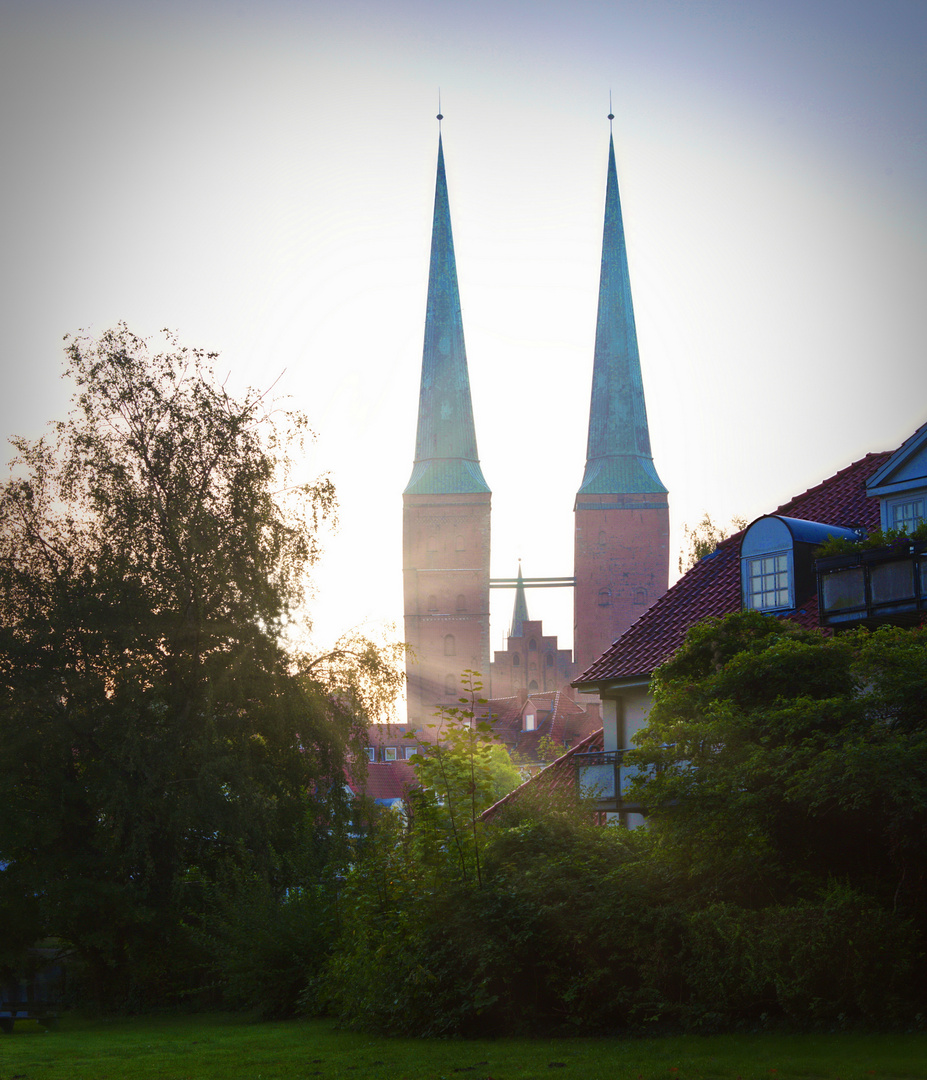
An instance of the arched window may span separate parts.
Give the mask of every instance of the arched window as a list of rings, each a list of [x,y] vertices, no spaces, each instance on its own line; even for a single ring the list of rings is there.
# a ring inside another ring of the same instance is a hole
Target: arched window
[[[450,697],[454,696],[456,692],[456,688],[454,676],[450,674],[446,676],[445,683],[445,695]]]
[[[598,591],[598,606],[610,606],[612,597],[611,590],[609,589],[603,589]]]
[[[529,651],[537,651],[537,645],[536,640],[532,638],[529,641]]]
[[[466,611],[466,597],[462,594],[458,594],[457,598],[456,607],[457,612],[462,612]]]
[[[600,530],[598,537],[598,543],[601,545],[605,545],[607,541],[607,535],[605,530]]]
[[[528,689],[529,694],[532,694],[538,692],[539,686],[536,680],[532,680],[529,684]]]
[[[642,588],[637,588],[634,593],[634,602],[635,606],[644,606],[646,603],[646,590]]]
[[[456,649],[454,635],[447,634],[444,639],[444,655],[448,656],[452,656],[456,655]]]
[[[548,668],[554,666],[554,658],[552,653],[548,652],[545,658],[545,664]]]
[[[512,665],[516,667],[520,665],[520,657],[517,653],[512,656]]]
[[[436,595],[431,594],[428,598],[428,602],[427,603],[429,612],[436,612],[438,608]]]

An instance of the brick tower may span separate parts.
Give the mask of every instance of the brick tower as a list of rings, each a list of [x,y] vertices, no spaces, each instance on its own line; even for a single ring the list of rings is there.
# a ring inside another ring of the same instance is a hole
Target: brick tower
[[[407,666],[408,725],[418,729],[431,722],[437,705],[456,702],[460,691],[460,674],[467,669],[480,672],[489,684],[489,640],[490,493],[478,460],[449,209],[442,141],[439,127],[438,160],[416,446],[412,474],[403,494],[403,559],[405,639],[410,648]]]
[[[613,139],[610,133],[603,244],[586,464],[583,480],[575,499],[574,586],[574,660],[580,673],[599,657],[667,588],[669,559],[668,540],[669,523],[667,490],[658,477],[652,459],[618,187]]]

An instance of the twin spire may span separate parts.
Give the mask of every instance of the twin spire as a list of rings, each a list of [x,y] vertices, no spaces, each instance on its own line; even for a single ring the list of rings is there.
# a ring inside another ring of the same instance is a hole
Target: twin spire
[[[626,244],[619,197],[613,138],[610,132],[605,214],[591,400],[585,473],[578,494],[662,493],[667,490],[658,477],[652,459],[630,284]]]
[[[579,494],[665,493],[652,459],[630,285],[626,245],[619,196],[613,138],[610,133],[603,242],[586,466]],[[459,494],[489,491],[478,460],[445,173],[443,146],[439,129],[437,172],[417,434],[413,472],[404,493],[408,495]]]
[[[437,171],[416,446],[413,470],[404,495],[458,494],[490,491],[479,465],[465,348],[446,180],[442,139],[439,131]]]

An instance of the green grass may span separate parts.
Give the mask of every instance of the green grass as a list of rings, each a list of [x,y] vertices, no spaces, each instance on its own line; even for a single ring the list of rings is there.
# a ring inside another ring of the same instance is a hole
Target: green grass
[[[66,1017],[57,1031],[46,1034],[34,1023],[18,1023],[12,1035],[0,1035],[0,1080],[148,1080],[276,1080],[280,1078],[335,1080],[529,1080],[557,1077],[567,1080],[769,1080],[925,1080],[927,1076],[927,1034],[887,1035],[852,1034],[681,1036],[648,1039],[447,1041],[373,1038],[340,1031],[326,1021],[251,1023],[237,1016],[197,1015],[100,1021]]]

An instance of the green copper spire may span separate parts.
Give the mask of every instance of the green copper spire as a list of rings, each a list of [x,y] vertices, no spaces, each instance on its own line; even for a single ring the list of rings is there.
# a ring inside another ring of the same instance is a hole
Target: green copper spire
[[[523,636],[525,622],[529,619],[527,607],[524,583],[521,566],[521,559],[519,561],[516,590],[510,636]]]
[[[636,493],[655,493],[667,490],[658,477],[652,459],[631,294],[626,245],[621,212],[613,140],[610,135],[603,245],[586,466],[579,494]]]
[[[441,137],[439,132],[437,174],[415,457],[412,474],[404,494],[419,495],[490,492],[479,465],[468,375]]]

